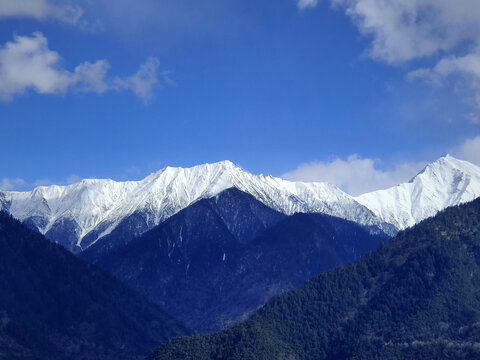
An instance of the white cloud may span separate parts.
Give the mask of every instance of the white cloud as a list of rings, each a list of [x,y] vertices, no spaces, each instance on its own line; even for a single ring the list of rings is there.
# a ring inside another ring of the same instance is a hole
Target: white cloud
[[[437,85],[442,85],[446,80],[451,79],[457,86],[457,91],[462,91],[462,96],[476,107],[480,109],[480,48],[475,51],[463,56],[449,56],[442,58],[432,69],[424,68],[413,71],[408,74],[408,78],[412,80],[420,78],[426,79]],[[472,112],[466,116],[472,123],[478,123],[478,114]]]
[[[480,124],[480,114],[474,112],[470,112],[465,115],[465,117],[470,123],[475,124]]]
[[[318,4],[318,0],[298,0],[297,6],[300,11],[303,10],[316,7]]]
[[[366,53],[372,58],[392,64],[399,64],[422,58],[437,62],[427,67],[410,71],[408,75],[409,80],[420,79],[426,79],[434,85],[443,85],[448,78],[457,92],[469,103],[479,109],[480,105],[480,1],[475,0],[331,0],[334,5],[344,9],[346,13],[357,26],[361,33],[371,40],[371,47]]]
[[[356,196],[368,192],[391,187],[404,182],[408,181],[416,175],[427,165],[428,161],[410,162],[399,162],[390,167],[385,169],[381,169],[382,161],[377,159],[363,158],[355,154],[344,159],[336,157],[329,161],[316,161],[299,165],[295,170],[285,173],[281,177],[285,179],[294,181],[317,182],[326,182],[334,184],[351,195]],[[480,166],[480,136],[466,139],[462,143],[448,151],[454,156]]]
[[[460,145],[452,150],[452,155],[468,161],[480,166],[480,136],[477,137],[465,140],[463,144]]]
[[[131,90],[138,96],[147,102],[152,97],[153,90],[158,83],[158,74],[159,60],[156,58],[150,57],[140,68],[137,73],[132,76],[124,78],[115,78],[113,87],[119,90]]]
[[[81,91],[88,92],[92,92],[100,94],[106,92],[110,87],[106,81],[107,74],[111,66],[108,61],[104,60],[99,60],[94,63],[85,62],[77,66],[74,71],[74,78],[77,83],[78,87]]]
[[[29,18],[41,21],[52,20],[62,22],[90,32],[107,31],[113,31],[131,40],[137,41],[139,36],[149,36],[153,33],[157,34],[161,33],[170,35],[175,32],[192,33],[197,36],[197,30],[209,28],[218,20],[223,21],[227,17],[237,18],[243,14],[239,12],[234,0],[204,0],[195,2],[188,0],[53,0],[0,0],[0,20],[12,18]],[[239,21],[231,21],[229,26],[235,26]]]
[[[25,185],[26,184],[25,180],[24,180],[20,178],[14,178],[12,179],[8,178],[4,178],[0,180],[0,190],[9,191],[14,190]]]
[[[480,2],[476,0],[460,0],[456,1],[448,0],[332,0],[333,4],[344,7],[347,13],[353,20],[363,34],[372,38],[371,56],[391,63],[402,62],[421,57],[429,56],[441,51],[447,51],[453,49],[462,42],[471,41],[478,43],[480,39]]]
[[[382,170],[378,168],[380,161],[375,159],[363,158],[357,155],[352,155],[345,159],[336,158],[329,162],[314,162],[302,164],[295,170],[282,175],[282,178],[295,181],[302,181],[311,182],[316,181],[333,183],[338,186],[348,193],[355,196],[361,194],[371,191],[387,188],[409,180],[419,172],[426,164],[426,162],[406,162],[397,164],[392,168],[388,170]]]
[[[0,190],[7,191],[27,191],[37,187],[43,186],[60,185],[68,185],[80,182],[83,178],[77,175],[73,174],[69,176],[64,180],[58,182],[54,182],[48,179],[38,179],[32,182],[28,182],[23,179],[19,178],[6,178],[0,179]]]
[[[23,93],[30,88],[39,93],[61,93],[66,91],[68,87],[72,85],[74,81],[71,74],[67,71],[59,67],[60,57],[58,53],[48,49],[47,40],[41,33],[35,33],[32,37],[20,36],[15,36],[13,42],[7,42],[4,47],[0,48],[0,99],[9,100],[14,95]]]
[[[14,96],[23,94],[30,90],[42,94],[61,94],[71,90],[83,92],[103,93],[107,91],[131,91],[145,101],[150,100],[154,89],[159,83],[158,74],[159,61],[155,58],[148,58],[145,64],[141,65],[137,73],[128,77],[118,77],[108,78],[108,72],[111,65],[105,60],[99,60],[93,63],[86,62],[79,65],[71,72],[62,67],[61,57],[58,53],[49,49],[47,40],[42,33],[35,33],[31,36],[14,36],[13,42],[7,42],[0,50],[0,100],[7,101],[11,100]]]
[[[34,183],[29,184],[29,187],[33,187],[46,186],[54,185],[55,183],[52,181],[48,179],[38,179],[33,182]]]
[[[67,183],[68,185],[80,182],[83,178],[75,174],[73,174],[69,176],[66,181],[66,185]]]
[[[83,11],[80,7],[71,5],[59,4],[46,0],[2,0],[0,3],[0,18],[6,18],[10,17],[25,18],[29,17],[41,20],[50,19],[54,19],[73,24],[78,24],[83,14]]]

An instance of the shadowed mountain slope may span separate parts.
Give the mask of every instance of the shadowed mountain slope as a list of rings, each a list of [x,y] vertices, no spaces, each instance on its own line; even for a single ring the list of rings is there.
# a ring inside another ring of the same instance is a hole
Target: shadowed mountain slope
[[[63,359],[94,360],[140,359],[160,343],[172,337],[188,333],[185,327],[164,312],[160,308],[123,285],[111,276],[77,258],[62,247],[52,243],[36,232],[28,228],[4,212],[0,212],[0,359],[19,360],[47,359],[52,360]]]
[[[386,238],[373,235],[355,223],[321,214],[298,214],[288,217],[273,210],[261,203],[252,196],[233,188],[221,193],[214,198],[204,199],[183,210],[155,228],[117,251],[109,254],[99,260],[99,265],[156,302],[193,329],[202,332],[223,328],[245,318],[262,305],[272,296],[290,289],[316,274],[352,261],[377,247]]]
[[[152,360],[180,359],[211,360],[261,359],[265,360],[378,359],[480,359],[480,199],[471,203],[449,209],[400,234],[377,250],[356,262],[313,278],[294,290],[275,297],[248,320],[221,332],[175,339],[160,348],[147,359]]]

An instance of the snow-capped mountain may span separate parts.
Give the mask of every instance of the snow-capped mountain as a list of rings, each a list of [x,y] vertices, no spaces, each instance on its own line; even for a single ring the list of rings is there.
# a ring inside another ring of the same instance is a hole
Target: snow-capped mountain
[[[145,232],[198,200],[215,196],[224,190],[234,187],[253,196],[267,206],[288,215],[299,212],[323,213],[354,221],[375,230],[380,229],[391,236],[399,230],[409,227],[449,206],[467,202],[480,196],[480,168],[470,163],[446,155],[428,166],[411,181],[386,190],[375,191],[354,198],[332,184],[293,182],[269,176],[251,174],[229,161],[201,165],[190,168],[179,168],[167,167],[139,181],[118,182],[111,180],[86,180],[67,186],[56,186],[40,187],[28,192],[0,192],[0,207],[39,231],[53,241],[58,242],[75,252],[84,250],[116,229],[126,241]]]
[[[480,167],[465,161],[457,159],[447,154],[434,162],[428,165],[410,181],[388,189],[371,192],[354,198],[359,202],[364,205],[380,218],[401,230],[410,227],[448,207],[471,201],[480,196]]]
[[[233,187],[252,195],[266,205],[285,214],[292,214],[298,212],[318,212],[336,216],[368,226],[379,227],[391,232],[392,228],[381,222],[372,212],[335,186],[327,183],[314,183],[292,182],[269,176],[251,174],[229,161],[201,165],[190,168],[176,168],[168,167],[150,175],[140,181],[119,182],[111,180],[84,180],[73,185],[40,187],[28,192],[0,192],[0,205],[14,216],[53,240],[76,252],[83,250],[114,230],[123,221],[134,219],[133,224],[128,225],[133,237],[140,235],[199,199],[212,197],[224,190]]]

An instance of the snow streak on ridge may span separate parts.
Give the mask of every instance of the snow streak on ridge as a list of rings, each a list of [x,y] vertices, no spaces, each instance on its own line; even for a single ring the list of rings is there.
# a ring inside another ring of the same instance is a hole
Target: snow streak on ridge
[[[292,214],[296,212],[320,212],[354,221],[360,224],[379,228],[392,235],[396,231],[409,227],[447,207],[470,201],[480,196],[480,168],[470,163],[446,155],[429,165],[409,182],[389,189],[376,191],[355,197],[350,196],[334,185],[326,183],[315,183],[293,182],[269,176],[251,174],[229,161],[225,161],[188,168],[167,167],[139,181],[118,182],[111,180],[83,180],[73,185],[40,187],[28,192],[0,192],[0,207],[9,212],[15,217],[30,224],[48,237],[56,231],[67,232],[75,245],[74,251],[81,251],[111,232],[125,219],[134,214],[142,214],[147,226],[137,231],[146,231],[198,200],[215,196],[232,186],[250,194],[266,205],[285,214]],[[86,237],[91,237],[87,243],[83,241]]]
[[[153,227],[199,199],[212,197],[229,188],[234,187],[252,195],[267,206],[286,214],[292,214],[296,212],[321,212],[359,222],[368,225],[378,225],[379,221],[369,210],[335,186],[327,183],[312,183],[292,182],[269,176],[250,174],[228,160],[216,163],[200,165],[190,168],[179,168],[167,167],[139,181],[118,182],[111,180],[84,180],[73,185],[40,187],[28,192],[4,192],[4,208],[17,218],[32,223],[41,232],[47,235],[60,225],[69,224],[77,240],[78,251],[84,249],[83,239],[89,234],[95,232],[95,241],[111,232],[123,219],[135,213],[141,213],[146,216],[149,229]]]

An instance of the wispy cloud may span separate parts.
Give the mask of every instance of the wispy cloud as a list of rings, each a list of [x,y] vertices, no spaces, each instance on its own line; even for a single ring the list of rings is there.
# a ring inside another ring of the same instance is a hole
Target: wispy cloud
[[[9,191],[14,190],[25,185],[26,183],[24,179],[18,178],[4,178],[0,180],[0,190]]]
[[[149,101],[153,93],[153,89],[158,85],[159,81],[158,74],[158,70],[160,63],[158,59],[150,56],[145,63],[141,65],[139,70],[132,76],[123,78],[119,77],[114,78],[112,84],[110,85],[112,89],[119,91],[124,90],[130,90],[145,101]]]
[[[43,186],[58,185],[68,185],[80,182],[83,178],[77,175],[73,174],[63,180],[55,182],[51,180],[47,179],[38,179],[31,182],[25,180],[21,178],[6,178],[0,179],[0,190],[7,191],[27,191],[37,187]]]
[[[148,34],[162,32],[168,33],[177,32],[194,32],[198,36],[197,30],[208,28],[217,20],[223,21],[225,16],[239,16],[238,12],[233,13],[236,2],[231,0],[204,0],[200,2],[195,2],[188,0],[138,0],[134,2],[127,0],[0,0],[0,20],[14,18],[22,19],[26,18],[35,19],[39,21],[55,21],[74,26],[80,29],[94,32],[101,31],[113,31],[126,37],[133,37],[136,41],[139,34]]]
[[[458,92],[470,103],[478,109],[480,109],[480,48],[463,56],[450,56],[442,58],[433,68],[423,68],[412,71],[408,75],[409,80],[422,79],[427,80],[433,84],[438,86],[442,86],[452,81],[456,87]],[[472,112],[466,116],[473,123],[478,123],[479,114]]]
[[[86,62],[78,65],[72,72],[62,67],[60,55],[55,51],[49,49],[47,38],[41,33],[36,32],[31,36],[14,36],[13,41],[6,43],[0,50],[0,100],[9,101],[15,96],[24,94],[30,90],[42,94],[63,94],[71,90],[75,91],[101,94],[107,91],[131,91],[146,102],[151,99],[155,87],[160,86],[158,73],[159,61],[155,58],[149,58],[134,75],[126,77],[108,77],[110,66],[108,60],[99,60],[92,63]]]
[[[480,136],[475,137],[466,140],[460,145],[452,149],[451,153],[455,156],[473,163],[480,166]]]
[[[372,39],[372,46],[369,53],[372,57],[392,63],[403,62],[417,58],[433,55],[441,51],[447,51],[455,49],[457,45],[465,41],[471,41],[477,43],[480,39],[480,3],[476,0],[461,0],[455,1],[445,0],[332,0],[333,4],[343,7],[362,33]]]
[[[48,186],[53,185],[56,183],[48,179],[37,179],[30,184],[26,183],[22,186],[22,190],[24,188],[28,189],[36,187],[44,186]]]
[[[80,23],[82,16],[84,12],[80,6],[75,6],[63,3],[63,4],[47,0],[2,0],[0,3],[0,19],[12,17],[17,18],[34,18],[39,20],[54,19],[67,23],[76,25]]]
[[[318,0],[298,0],[297,6],[300,11],[310,8],[313,8],[317,6],[318,4]]]
[[[335,158],[330,161],[326,162],[319,161],[302,164],[292,171],[282,175],[282,177],[289,180],[310,182],[315,181],[332,183],[338,186],[351,195],[357,195],[371,191],[390,187],[409,180],[419,172],[426,164],[426,162],[403,162],[395,165],[389,169],[385,170],[380,169],[381,161],[377,159],[363,158],[357,155],[352,155],[344,159],[340,158]]]
[[[81,177],[75,174],[73,174],[69,176],[66,181],[67,184],[72,184],[80,182],[82,179]]]
[[[447,80],[451,82],[455,89],[464,97],[469,93],[474,95],[468,96],[467,101],[475,106],[477,112],[480,107],[480,2],[476,0],[408,0],[331,0],[336,7],[343,9],[356,25],[361,33],[371,40],[371,46],[366,52],[369,57],[394,65],[404,64],[416,59],[424,59],[433,64],[419,69],[413,69],[408,74],[408,80],[426,79],[434,86],[445,85]]]

